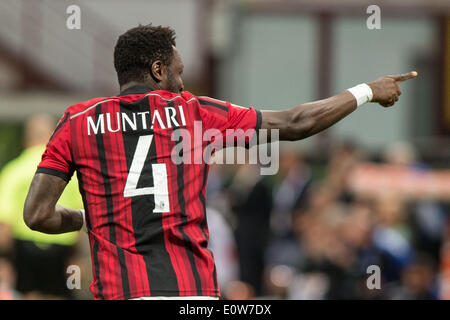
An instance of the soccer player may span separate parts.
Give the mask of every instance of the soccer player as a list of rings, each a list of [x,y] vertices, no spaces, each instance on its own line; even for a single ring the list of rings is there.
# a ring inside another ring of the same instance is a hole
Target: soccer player
[[[205,190],[208,174],[208,164],[203,161],[173,161],[171,156],[176,144],[172,135],[178,128],[187,130],[191,144],[183,153],[192,156],[199,144],[202,150],[209,146],[209,141],[199,141],[193,138],[200,122],[202,134],[211,128],[225,137],[228,129],[256,130],[265,129],[278,129],[280,140],[300,140],[322,131],[356,110],[357,106],[369,101],[376,102],[386,107],[394,105],[401,93],[397,84],[418,75],[414,72],[396,76],[386,76],[369,83],[356,86],[327,99],[304,104],[282,111],[270,111],[239,107],[230,103],[206,97],[198,97],[184,90],[182,78],[183,66],[181,57],[175,46],[175,33],[172,28],[147,25],[130,29],[119,37],[114,52],[114,63],[121,91],[117,96],[96,98],[69,107],[58,124],[48,144],[31,185],[24,207],[24,220],[31,229],[47,233],[61,233],[79,230],[85,225],[89,235],[93,268],[93,279],[91,290],[95,299],[136,299],[177,297],[190,298],[216,298],[220,296],[213,255],[207,248],[209,234],[206,219]],[[76,170],[85,211],[67,209],[55,204],[67,183]]]

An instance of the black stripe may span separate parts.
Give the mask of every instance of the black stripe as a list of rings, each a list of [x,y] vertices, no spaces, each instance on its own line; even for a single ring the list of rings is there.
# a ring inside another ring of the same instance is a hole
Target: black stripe
[[[104,300],[103,291],[103,286],[100,279],[100,269],[98,259],[98,242],[94,237],[93,241],[94,241],[92,253],[93,257],[94,270],[97,281],[96,285],[98,289],[98,295],[100,299]],[[77,170],[77,176],[79,184],[79,190],[82,196],[83,204],[85,211],[87,229],[89,232],[92,228],[90,217],[89,208],[88,208],[86,195],[84,187],[83,177],[79,170]]]
[[[184,164],[182,163],[177,165],[177,176],[178,196],[178,200],[180,209],[180,213],[181,223],[179,226],[179,230],[183,238],[185,248],[186,252],[192,271],[195,281],[196,288],[198,296],[202,295],[202,291],[201,280],[197,268],[195,264],[195,258],[193,252],[192,246],[192,242],[182,228],[187,225],[187,214],[185,208],[184,185]],[[167,101],[168,107],[174,107],[173,101]],[[183,157],[183,150],[180,151],[180,157]],[[176,141],[177,144],[180,141]]]
[[[205,187],[207,176],[208,165],[205,164],[204,167],[203,174],[203,178],[201,191],[199,197],[203,207],[203,214],[204,216],[200,224],[201,229],[206,239],[206,233],[204,230],[207,225],[207,220],[206,205],[206,201],[205,196],[204,196],[202,191]]]
[[[98,244],[97,240],[93,236],[93,241],[94,241],[92,253],[93,258],[94,270],[97,281],[96,285],[98,289],[98,295],[100,299],[104,300],[103,291],[103,286],[100,279],[100,270],[98,259]],[[81,194],[83,202],[83,206],[85,211],[87,230],[91,230],[92,228],[90,217],[89,209],[87,203],[87,199],[85,191],[84,186],[83,176],[78,167],[76,171],[79,185],[79,190]]]
[[[97,281],[96,285],[98,289],[98,295],[100,299],[104,300],[103,291],[103,287],[100,278],[100,274],[98,258],[98,242],[94,239],[94,243],[92,252],[93,258],[94,270]],[[77,171],[77,176],[79,184],[79,190],[82,196],[83,204],[85,211],[87,230],[91,230],[92,228],[89,217],[89,212],[87,204],[86,194],[84,188],[84,184],[82,175],[78,169]]]
[[[218,290],[217,275],[217,271],[215,263],[214,264],[213,274],[213,278],[215,289],[217,292]]]
[[[183,177],[184,171],[184,164],[178,164],[177,167],[177,175],[178,195],[178,199],[180,210],[181,223],[179,226],[179,230],[183,238],[187,256],[194,276],[197,293],[199,296],[202,295],[201,282],[199,274],[195,264],[195,259],[193,254],[192,245],[191,241],[182,228],[187,224],[187,214],[185,208],[185,200],[183,192],[184,190],[184,181]],[[183,150],[181,150],[180,155],[182,158],[183,154]]]
[[[202,105],[207,105],[216,107],[220,109],[228,112],[228,108],[227,107],[217,103],[206,100],[200,99],[198,99],[199,103]]]
[[[55,129],[50,138],[49,141],[51,141],[55,134],[63,125],[69,118],[69,112],[66,112],[64,115],[63,119],[61,120]]]
[[[68,182],[70,181],[71,177],[71,175],[67,173],[54,169],[42,167],[38,167],[36,171],[36,174],[39,173],[47,174],[55,176],[60,178]]]
[[[92,253],[95,276],[97,280],[96,287],[97,285],[98,292],[97,294],[100,299],[104,300],[103,290],[103,286],[100,279],[100,268],[98,258],[98,242],[94,237],[93,241],[94,241]],[[88,209],[86,197],[84,189],[84,185],[82,175],[77,170],[77,174],[79,183],[79,189],[82,196],[84,206],[85,210],[86,218],[87,230],[91,230],[92,227],[90,222]]]
[[[256,121],[255,130],[251,138],[248,143],[245,144],[245,148],[248,149],[250,148],[250,145],[256,145],[259,143],[259,131],[261,128],[262,120],[262,116],[261,111],[255,108],[252,108],[255,110],[256,114]],[[255,143],[253,144],[253,141],[256,139]]]
[[[203,214],[204,216],[200,224],[200,227],[204,235],[205,239],[207,238],[206,234],[205,229],[207,226],[207,211],[206,200],[204,195],[202,191],[204,190],[206,183],[207,179],[208,165],[204,164],[203,175],[203,179],[202,186],[200,194],[200,200],[202,204],[203,208]],[[216,267],[214,262],[214,264],[213,278],[215,290],[218,290],[217,278],[216,273]],[[212,252],[210,252],[211,254],[212,256]]]
[[[95,273],[97,281],[98,295],[99,298],[103,300],[105,299],[103,293],[103,288],[102,284],[100,280],[100,271],[98,259],[98,250],[99,244],[98,246],[98,241],[94,240],[93,249],[93,261]]]
[[[87,229],[90,230],[92,229],[89,217],[89,209],[87,203],[87,199],[84,187],[83,177],[78,168],[77,171],[77,176],[79,188],[79,191],[82,197],[83,205],[85,212],[86,221]]]
[[[171,290],[164,295],[176,295],[179,290],[176,274],[172,264],[170,256],[165,246],[164,232],[162,222],[163,214],[153,212],[155,206],[154,201],[154,194],[131,197],[132,217],[132,222],[135,239],[135,247],[138,253],[143,257],[146,267],[150,292],[152,294],[166,290]],[[152,164],[157,162],[157,151],[155,137],[154,137],[142,171],[137,187],[153,187]],[[138,140],[140,135],[146,135],[153,134],[153,130],[141,131],[126,131],[122,133],[127,165],[128,172],[132,163]],[[131,112],[145,112],[150,110],[149,99],[147,98],[132,103],[120,102],[120,108],[122,113],[126,113],[132,119]],[[150,115],[148,118],[147,128],[150,128]]]
[[[258,132],[261,128],[262,120],[262,116],[261,111],[255,108],[254,109],[256,112],[257,119],[255,129],[256,133],[258,133]]]
[[[125,299],[129,298],[129,286],[128,277],[125,260],[123,249],[116,245],[116,236],[114,220],[114,210],[112,197],[110,177],[109,176],[107,164],[106,154],[104,145],[103,134],[97,134],[96,137],[98,153],[99,160],[103,179],[103,183],[105,190],[105,195],[107,208],[107,212],[108,224],[110,232],[110,237],[109,241],[114,244],[117,249],[117,253],[121,270],[121,278],[122,282],[123,294]],[[96,108],[95,113],[95,118],[97,122],[102,110],[100,103]]]

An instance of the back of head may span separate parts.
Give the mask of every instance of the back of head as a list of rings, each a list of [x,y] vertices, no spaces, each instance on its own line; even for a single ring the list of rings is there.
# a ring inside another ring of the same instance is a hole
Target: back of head
[[[132,81],[139,82],[144,82],[152,75],[150,71],[153,63],[158,60],[163,62],[167,66],[169,65],[174,53],[175,39],[175,31],[169,27],[155,26],[149,25],[140,25],[127,31],[119,37],[114,50],[114,64],[117,74],[120,86]]]

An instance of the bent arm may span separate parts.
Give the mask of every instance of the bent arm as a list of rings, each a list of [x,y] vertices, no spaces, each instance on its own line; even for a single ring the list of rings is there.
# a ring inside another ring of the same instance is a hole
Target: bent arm
[[[33,230],[51,234],[57,234],[80,230],[82,228],[84,219],[82,210],[68,209],[56,204],[67,183],[66,181],[58,177],[49,174],[37,173],[33,179],[25,202],[23,214],[24,220],[27,226]]]

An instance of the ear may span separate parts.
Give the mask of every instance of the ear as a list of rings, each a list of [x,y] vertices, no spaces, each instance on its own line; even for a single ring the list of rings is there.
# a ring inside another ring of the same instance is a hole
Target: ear
[[[166,68],[162,62],[158,60],[154,62],[151,67],[151,74],[153,78],[156,82],[159,82],[163,80],[166,74]]]

